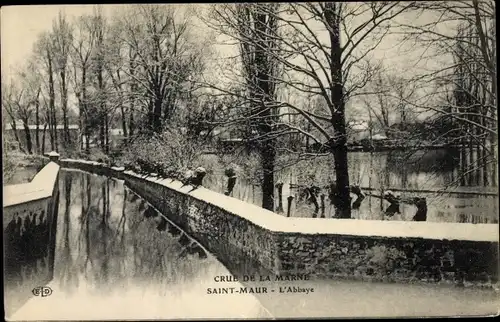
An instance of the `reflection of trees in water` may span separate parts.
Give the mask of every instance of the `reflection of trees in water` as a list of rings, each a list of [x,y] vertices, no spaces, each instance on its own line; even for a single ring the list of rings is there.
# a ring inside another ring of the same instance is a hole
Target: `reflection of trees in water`
[[[498,219],[496,218],[490,218],[479,215],[470,214],[466,214],[460,213],[462,214],[458,214],[458,222],[461,223],[486,224],[484,223],[498,223]]]
[[[402,168],[405,168],[407,172],[412,173],[421,173],[419,172],[432,173],[436,172],[439,173],[451,172],[458,167],[459,151],[456,149],[444,149],[440,150],[419,150],[397,151],[392,151],[387,153],[388,161],[388,167],[393,168],[392,172],[401,173]],[[405,165],[405,167],[401,167],[401,163]]]
[[[55,243],[51,209],[51,200],[43,199],[31,203],[18,205],[4,209],[3,216],[12,218],[4,227],[4,283],[5,305],[7,310],[9,316],[28,300],[33,287],[49,283],[53,276],[53,261],[54,251],[53,247]],[[58,192],[56,192],[54,201],[58,201]],[[53,211],[57,211],[56,205]]]
[[[78,286],[77,275],[75,271],[75,267],[71,253],[70,235],[71,229],[71,218],[72,190],[74,173],[69,172],[64,175],[63,181],[64,189],[64,210],[62,232],[63,239],[61,245],[60,254],[58,260],[62,263],[60,272],[59,273],[60,282],[61,286],[69,290],[71,290]]]
[[[480,162],[479,155],[464,150],[450,149],[395,151],[370,153],[364,152],[349,152],[349,169],[351,181],[364,186],[370,181],[370,186],[376,188],[382,185],[403,188],[442,188],[448,185],[461,183],[462,186],[491,185],[493,179],[487,178],[488,171],[484,162]],[[330,184],[332,171],[332,161],[330,155],[302,161],[282,170],[276,174],[277,181],[290,182],[306,185],[325,185]],[[222,171],[214,171],[213,175],[208,175],[206,179],[207,186],[222,193],[225,186],[225,179]],[[234,195],[238,198],[251,198],[252,194],[247,192],[252,186],[239,177],[234,191],[238,195],[238,190],[242,190],[241,196]],[[242,185],[249,186],[243,190]]]
[[[451,148],[449,149],[431,150],[425,151],[421,150],[413,151],[396,151],[388,153],[388,164],[392,171],[396,173],[404,179],[403,172],[405,171],[411,174],[427,173],[430,182],[435,178],[443,177],[441,185],[446,186],[494,186],[496,181],[491,175],[491,163],[489,159],[479,154],[475,151],[471,151],[464,149]],[[403,184],[402,187],[407,187]]]
[[[455,174],[454,181],[454,185],[467,186],[497,186],[498,180],[495,169],[496,160],[495,160],[493,155],[487,153],[485,154],[473,149],[465,151],[465,149],[461,151],[459,158],[459,167]]]
[[[47,216],[44,209],[40,213],[23,211],[15,213],[12,220],[6,226],[4,232],[4,257],[5,261],[4,268],[5,279],[8,284],[19,285],[23,283],[28,279],[32,279],[37,277],[41,272],[47,274],[49,249],[49,225]],[[48,274],[45,278],[49,277]]]
[[[458,150],[448,150],[442,149],[429,151],[397,151],[368,153],[364,152],[350,152],[348,158],[351,183],[378,189],[403,188],[421,189],[426,188],[442,188],[452,181],[451,175],[458,166]],[[332,174],[333,161],[330,156],[319,156],[313,159],[301,161],[279,171],[275,175],[277,181],[282,181],[285,185],[289,183],[310,186],[328,186],[333,179]],[[258,190],[254,193],[255,187],[239,175],[232,195],[236,198],[259,205],[261,196]],[[223,169],[216,169],[212,174],[208,175],[204,182],[204,186],[219,192],[224,192],[227,179],[224,175]],[[376,203],[383,208],[380,199]]]
[[[65,188],[65,210],[62,225],[62,233],[63,237],[60,243],[60,256],[59,260],[61,269],[59,275],[61,285],[70,291],[78,286],[78,273],[84,273],[88,279],[87,272],[93,269],[96,263],[97,263],[91,254],[94,248],[93,240],[97,237],[93,235],[96,231],[97,226],[94,222],[98,217],[99,210],[95,208],[100,202],[103,196],[93,196],[91,187],[94,183],[90,176],[79,172],[63,171],[63,184]],[[80,208],[81,212],[79,215],[74,217],[79,219],[73,223],[71,219],[75,214],[71,214],[71,205],[80,203],[80,207],[76,207],[72,209]],[[76,222],[80,229],[72,228]]]
[[[101,273],[97,276],[101,277],[100,283],[105,285],[108,281],[109,269],[109,264],[108,243],[108,228],[109,230],[108,222],[110,214],[109,209],[109,181],[108,180],[101,182],[102,196],[102,206],[101,217],[102,219],[100,225],[101,233],[100,237],[101,245]]]
[[[81,216],[78,222],[79,228],[72,232],[78,239],[78,243],[73,251],[77,258],[73,261],[69,260],[62,264],[75,267],[65,267],[66,272],[74,271],[81,272],[89,285],[101,292],[111,291],[128,280],[139,281],[161,285],[181,282],[194,276],[202,263],[199,258],[197,251],[184,254],[186,258],[179,258],[185,246],[179,245],[178,237],[170,236],[168,224],[158,215],[145,218],[144,212],[151,213],[152,209],[139,198],[135,202],[131,201],[134,194],[121,184],[102,177],[92,176],[82,173],[74,173],[74,176],[81,176],[77,182],[73,181],[73,194],[77,196],[68,202],[80,202]],[[70,227],[70,219],[65,214],[63,227]],[[61,242],[62,247],[72,244]],[[138,209],[143,203],[143,211]]]
[[[139,216],[130,216],[129,236],[134,236],[131,242],[132,243],[134,264],[133,267],[134,275],[137,279],[151,281],[162,284],[182,283],[184,281],[190,281],[199,273],[199,269],[204,265],[200,258],[204,259],[207,255],[200,247],[192,246],[192,242],[180,231],[158,214],[153,215],[152,212],[157,212],[148,204],[144,210],[140,211],[142,202],[130,203],[132,213],[139,212]]]
[[[90,235],[92,247],[90,253],[96,266],[93,271],[93,284],[102,287],[108,285],[112,285],[117,281],[123,279],[124,275],[123,262],[122,258],[125,258],[126,248],[117,241],[117,237],[120,229],[119,225],[115,225],[110,220],[114,209],[110,206],[114,204],[113,200],[118,197],[118,188],[110,189],[114,186],[109,178],[95,177],[96,186],[100,188],[100,196],[99,201],[95,204],[91,213]]]
[[[82,207],[82,212],[81,231],[79,235],[79,244],[82,244],[81,240],[84,239],[85,241],[85,248],[86,254],[83,266],[81,267],[81,271],[86,272],[88,265],[93,265],[92,260],[90,254],[90,223],[91,199],[91,186],[89,178],[83,175],[80,177],[82,178],[81,182],[82,182],[81,188],[82,192],[85,191],[82,195],[81,201]]]

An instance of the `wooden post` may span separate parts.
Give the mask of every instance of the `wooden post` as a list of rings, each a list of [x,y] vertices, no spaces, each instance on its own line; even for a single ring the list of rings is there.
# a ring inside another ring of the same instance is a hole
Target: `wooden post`
[[[228,178],[227,187],[226,191],[223,193],[226,195],[232,195],[233,190],[236,183],[236,174],[233,168],[229,168],[225,170],[225,174]]]
[[[323,194],[322,193],[320,197],[321,199],[321,218],[325,218],[325,195]]]
[[[193,186],[193,187],[197,187],[202,186],[203,178],[205,177],[206,173],[206,172],[205,168],[201,167],[199,167],[195,169],[195,170],[191,177],[189,177],[186,181],[185,179],[184,185],[188,185],[189,184]]]
[[[386,210],[385,209],[385,214],[389,216],[393,216],[397,213],[401,214],[400,207],[400,197],[393,194],[392,191],[388,190],[386,191],[385,191],[383,195],[384,199],[388,201],[390,204]]]
[[[312,186],[312,187],[305,189],[308,191],[309,195],[309,202],[313,203],[315,207],[314,213],[313,214],[313,218],[316,218],[320,208],[317,197],[320,190],[320,188],[315,186]]]
[[[277,213],[283,213],[283,202],[282,198],[283,184],[284,183],[280,182],[276,184],[276,185],[278,192],[278,202]]]
[[[413,221],[426,221],[427,217],[427,207],[426,198],[422,198],[416,197],[414,199],[414,203],[417,208],[417,211],[414,217],[413,216]]]
[[[228,180],[227,184],[227,188],[224,194],[227,195],[232,195],[233,190],[236,183],[236,176],[232,176],[234,177],[229,177]]]
[[[290,217],[291,212],[291,208],[292,202],[294,198],[293,196],[288,196],[290,197],[287,197],[288,202],[287,213],[287,217]]]
[[[353,203],[351,208],[354,210],[359,209],[362,202],[365,198],[365,196],[361,190],[359,186],[351,186],[350,188],[350,192],[356,195],[357,197],[355,201]]]

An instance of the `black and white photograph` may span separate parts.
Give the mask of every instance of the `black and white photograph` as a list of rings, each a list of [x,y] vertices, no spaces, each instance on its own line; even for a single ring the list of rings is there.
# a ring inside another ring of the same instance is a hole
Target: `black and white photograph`
[[[2,115],[4,312],[7,321],[207,320],[211,319],[234,320],[404,318],[498,316],[500,311],[496,7],[495,0],[435,1],[185,3],[163,4],[10,5],[1,7],[1,93]]]

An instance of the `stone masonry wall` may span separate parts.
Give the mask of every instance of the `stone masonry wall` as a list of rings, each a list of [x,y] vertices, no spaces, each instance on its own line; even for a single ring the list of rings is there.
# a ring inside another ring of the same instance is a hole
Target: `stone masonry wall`
[[[287,235],[283,234],[279,239],[278,247],[279,251],[280,266],[279,271],[293,274],[298,273],[304,273],[321,276],[391,282],[423,282],[457,284],[473,284],[488,286],[497,282],[498,276],[498,243],[474,241],[415,239],[417,238],[384,238],[357,236],[306,235],[302,234]]]
[[[420,282],[488,286],[498,282],[498,224],[468,224],[361,221],[331,219],[288,218],[201,187],[195,190],[176,181],[165,179],[148,178],[119,168],[107,168],[103,165],[94,165],[76,160],[60,160],[63,167],[75,168],[108,175],[124,180],[131,189],[153,205],[173,222],[179,226],[203,245],[228,267],[259,266],[266,271],[278,274],[306,274],[322,278],[329,277],[388,282]]]

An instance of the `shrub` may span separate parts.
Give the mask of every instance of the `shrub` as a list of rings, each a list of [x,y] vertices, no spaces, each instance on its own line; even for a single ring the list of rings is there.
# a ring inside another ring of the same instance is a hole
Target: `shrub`
[[[203,146],[200,144],[189,139],[179,131],[172,129],[159,134],[154,134],[150,136],[144,135],[135,139],[134,141],[123,154],[121,158],[122,162],[138,166],[142,166],[148,163],[156,172],[160,170],[172,176],[178,177],[191,170],[201,165],[201,161],[200,157],[203,152]]]
[[[49,161],[48,159],[41,156],[33,154],[34,155],[25,154],[21,152],[17,151],[10,151],[8,154],[4,153],[2,160],[3,174],[4,184],[11,184],[15,181],[19,181],[15,178],[18,173],[22,173],[26,171],[32,171],[35,173],[41,170]]]
[[[4,154],[3,159],[2,165],[3,169],[3,174],[4,184],[10,182],[14,176],[18,165],[12,157]]]

